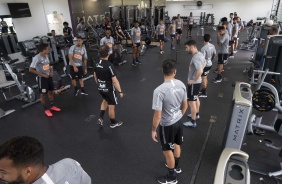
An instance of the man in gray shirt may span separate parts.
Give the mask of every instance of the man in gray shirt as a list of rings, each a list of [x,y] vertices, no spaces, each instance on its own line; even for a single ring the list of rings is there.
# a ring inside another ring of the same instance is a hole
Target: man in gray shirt
[[[218,62],[217,73],[217,77],[214,78],[212,82],[215,83],[217,83],[222,82],[222,78],[221,74],[223,70],[223,64],[227,63],[228,56],[229,44],[229,37],[228,33],[225,28],[224,26],[219,26],[218,29],[217,35],[218,53]]]
[[[74,88],[74,96],[77,96],[79,92],[79,89],[77,85],[76,78],[77,77],[79,81],[81,92],[82,95],[88,95],[88,94],[84,88],[84,85],[83,76],[87,74],[87,59],[88,59],[86,50],[83,44],[83,40],[82,37],[78,36],[77,39],[77,44],[70,47],[69,52],[70,69],[70,73],[72,84]]]
[[[159,86],[154,90],[153,97],[153,103],[152,108],[154,112],[152,127],[152,137],[153,141],[158,142],[157,137],[157,128],[159,124],[159,136],[163,152],[166,159],[166,165],[169,171],[167,175],[158,178],[157,181],[164,184],[170,183],[171,184],[176,184],[177,182],[176,173],[182,173],[181,169],[179,166],[179,161],[181,150],[180,146],[183,141],[183,132],[181,123],[179,122],[183,115],[186,111],[187,107],[187,97],[186,88],[184,84],[180,81],[174,78],[176,74],[176,61],[172,60],[165,60],[162,65],[164,77],[164,83]]]
[[[131,30],[131,39],[133,47],[133,61],[132,65],[135,66],[137,66],[137,64],[142,64],[139,60],[139,49],[142,43],[141,32],[141,30],[139,26],[139,24],[136,20],[136,22],[134,22],[134,26]]]
[[[45,110],[45,114],[49,117],[53,116],[52,112],[50,111],[54,111],[58,112],[62,110],[61,109],[55,106],[54,103],[54,85],[52,77],[53,75],[53,69],[51,65],[50,67],[50,62],[48,56],[49,52],[49,48],[47,43],[41,43],[38,47],[39,52],[40,53],[33,57],[32,62],[30,66],[29,71],[30,72],[37,75],[37,79],[40,96],[41,104],[44,108]],[[50,103],[50,107],[46,105],[46,100],[48,98]]]
[[[205,98],[207,97],[207,93],[206,90],[208,82],[207,77],[211,68],[212,68],[212,61],[214,58],[216,54],[216,50],[214,45],[210,43],[210,36],[209,34],[205,34],[203,38],[204,38],[204,45],[201,49],[201,53],[204,55],[206,62],[205,68],[203,69],[202,78],[202,87],[200,92],[199,97],[203,97]]]
[[[182,32],[183,28],[183,19],[180,18],[180,14],[178,14],[177,17],[176,21],[175,19],[176,29],[176,37],[177,43],[181,43]]]
[[[198,97],[201,86],[201,81],[202,83],[201,77],[203,70],[205,66],[205,58],[202,53],[198,51],[195,40],[190,40],[185,43],[185,49],[188,53],[193,55],[192,59],[189,66],[188,76],[187,85],[187,91],[188,103],[190,107],[191,114],[186,115],[192,119],[188,122],[184,122],[183,125],[186,126],[195,128],[196,126],[196,118],[198,119],[200,118],[199,114],[200,102]]]
[[[238,19],[236,16],[234,19],[233,17],[233,23],[231,37],[231,41],[230,39],[231,43],[231,55],[230,53],[229,58],[234,58],[234,54],[233,56],[234,52],[236,43],[238,40],[238,36],[239,26],[237,22],[237,18]]]
[[[160,43],[160,47],[159,45],[160,49],[160,54],[163,54],[164,53],[163,49],[164,45],[164,41],[166,37],[165,29],[165,25],[163,24],[163,20],[160,20],[160,23],[157,25],[156,30],[156,38]]]
[[[191,35],[191,34],[194,23],[194,20],[192,12],[190,12],[190,15],[188,19],[188,31],[187,38],[192,36]]]
[[[79,36],[83,38],[84,39],[86,39],[85,28],[85,23],[83,18],[80,18],[79,23],[76,28],[77,34]]]
[[[71,183],[80,184],[91,184],[91,179],[87,173],[83,169],[78,162],[70,158],[64,159],[54,164],[48,166],[44,164],[44,149],[42,144],[36,139],[31,137],[25,136],[21,136],[10,139],[6,142],[0,146],[0,182],[9,183],[37,184],[73,184]]]

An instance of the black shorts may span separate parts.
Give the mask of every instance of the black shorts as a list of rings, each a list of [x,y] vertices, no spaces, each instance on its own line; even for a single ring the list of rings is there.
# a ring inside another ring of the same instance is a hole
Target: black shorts
[[[182,30],[180,29],[176,29],[176,34],[180,34],[181,35],[182,34]]]
[[[50,91],[53,91],[54,89],[54,85],[52,77],[46,78],[39,76],[38,75],[37,79],[39,91],[40,94],[47,94],[49,90]]]
[[[140,47],[140,43],[135,43],[137,48]],[[133,47],[134,47],[134,46],[133,45]]]
[[[160,42],[164,42],[164,35],[158,35],[158,41]]]
[[[106,92],[105,92],[101,90],[99,90],[99,92],[103,99],[107,101],[108,105],[116,105],[118,104],[116,92],[112,90],[110,90]]]
[[[116,36],[116,39],[115,44],[121,44],[122,39],[118,36]]]
[[[237,37],[233,37],[234,41],[234,42],[240,39]]]
[[[172,34],[170,35],[171,39],[173,39],[177,36],[174,34]]]
[[[224,64],[227,60],[228,58],[228,54],[218,54],[218,64]]]
[[[75,72],[73,66],[70,66],[70,74],[72,79],[75,79],[77,76],[78,79],[82,79],[84,75],[83,67],[81,66],[76,67],[78,68],[78,72]]]
[[[234,40],[230,40],[229,42],[229,46],[233,45],[234,44]]]
[[[210,70],[211,70],[212,66],[207,66],[209,67],[205,67],[203,70],[203,72],[201,76],[207,76],[208,75]]]
[[[183,141],[183,127],[181,122],[179,121],[169,126],[159,126],[159,135],[161,146],[163,151],[174,150],[175,145],[173,144],[181,145]]]
[[[198,84],[187,85],[187,95],[188,101],[196,101],[198,99],[199,91],[200,93],[201,83],[196,83]]]
[[[188,28],[191,32],[192,31],[193,25],[190,25],[189,23]]]

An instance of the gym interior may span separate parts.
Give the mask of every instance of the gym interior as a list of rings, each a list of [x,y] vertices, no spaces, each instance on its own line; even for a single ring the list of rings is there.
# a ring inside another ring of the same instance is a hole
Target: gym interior
[[[240,26],[238,38],[229,49],[229,54],[223,65],[221,82],[215,80],[218,75],[218,55],[212,60],[212,67],[207,77],[206,97],[198,97],[201,104],[196,128],[183,126],[183,142],[181,146],[181,156],[179,162],[182,172],[176,175],[177,181],[166,183],[195,184],[242,184],[274,184],[282,182],[282,107],[280,98],[282,93],[282,35],[282,2],[278,0],[236,0],[206,0],[200,1],[192,0],[29,0],[0,0],[1,35],[0,40],[0,93],[0,145],[15,136],[29,136],[38,139],[44,146],[44,164],[50,165],[64,158],[71,158],[77,161],[95,184],[149,184],[158,183],[157,178],[167,172],[166,163],[160,144],[153,141],[151,136],[154,111],[152,107],[153,91],[164,82],[163,69],[163,60],[174,59],[177,64],[175,78],[187,85],[187,77],[191,60],[193,56],[186,51],[185,44],[190,40],[195,40],[199,52],[204,45],[204,34],[210,34],[210,43],[214,45],[218,54],[219,49],[218,28],[225,16],[232,23],[234,17],[240,17]],[[96,123],[99,118],[102,99],[93,75],[95,66],[100,62],[99,55],[100,42],[109,28],[114,34],[117,19],[123,32],[120,47],[114,47],[117,53],[111,61],[123,93],[123,98],[119,98],[116,107],[116,118],[124,122],[121,127],[110,128],[110,119],[106,111],[103,126]],[[39,53],[38,46],[42,43],[48,44],[50,50],[47,56],[54,71],[53,77],[56,106],[61,108],[61,112],[54,112],[52,117],[45,116],[40,100],[39,86],[35,74],[29,72],[33,58]],[[87,74],[83,76],[84,87],[88,95],[79,94],[75,96],[69,69],[69,51],[71,46],[78,43],[78,38],[83,40],[83,46],[87,53]],[[137,21],[141,30],[141,44],[138,51],[140,64],[135,63],[131,30]],[[172,45],[169,28],[173,19],[183,19],[182,35]],[[162,21],[165,26],[164,41],[158,40],[158,26]],[[187,115],[191,113],[189,107],[179,122],[183,123],[191,120]],[[67,22],[72,31],[68,35],[64,30],[63,22]],[[82,19],[83,31],[77,28]],[[271,34],[274,28],[276,34]]]

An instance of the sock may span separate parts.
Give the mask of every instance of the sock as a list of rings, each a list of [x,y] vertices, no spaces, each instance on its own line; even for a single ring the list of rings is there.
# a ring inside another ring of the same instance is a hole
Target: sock
[[[191,121],[194,125],[196,122],[196,120],[191,119]]]
[[[100,118],[103,119],[105,112],[105,110],[100,110]]]
[[[175,173],[174,168],[170,169],[171,168],[168,168],[169,172],[169,174],[171,177],[175,177]]]
[[[111,124],[115,124],[116,122],[116,120],[114,119],[110,119],[111,123]]]
[[[175,157],[175,167],[176,169],[179,165],[179,161],[180,157],[178,158]]]
[[[54,105],[54,101],[50,101],[50,107],[53,107]]]
[[[75,86],[75,90],[78,90],[79,89],[78,86]]]
[[[202,88],[202,93],[206,94],[206,88]]]
[[[221,78],[221,74],[219,74],[218,73],[217,78]]]

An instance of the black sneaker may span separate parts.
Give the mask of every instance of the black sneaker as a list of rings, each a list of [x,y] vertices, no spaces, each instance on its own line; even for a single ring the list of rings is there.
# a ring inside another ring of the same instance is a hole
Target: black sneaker
[[[157,181],[162,184],[177,184],[178,182],[176,178],[176,176],[172,177],[169,176],[169,174],[166,175],[158,178]]]
[[[77,96],[79,92],[79,90],[80,89],[76,88],[74,90],[74,96]]]
[[[218,72],[217,68],[215,71],[214,69],[214,73],[218,73]],[[222,69],[222,72],[224,72],[224,69]]]
[[[136,60],[137,65],[138,64],[142,64],[142,62],[138,60]]]
[[[230,53],[229,58],[234,58],[234,56],[235,55],[231,54]]]
[[[97,121],[97,124],[101,126],[103,126],[103,119],[99,118]]]
[[[181,173],[182,171],[180,167],[178,165],[174,170],[177,174]],[[165,166],[168,168],[167,164],[165,162]]]
[[[137,66],[136,62],[134,61],[132,64],[132,66]]]
[[[110,127],[110,128],[114,128],[122,125],[124,123],[121,121],[116,121],[116,123],[115,124],[111,124]]]
[[[87,97],[88,93],[84,90],[86,89],[81,89],[81,93],[82,95],[86,95]]]
[[[213,79],[212,82],[214,83],[218,83],[222,82],[222,78],[221,77],[217,77]]]

